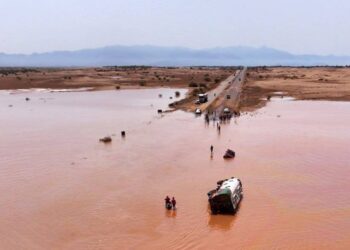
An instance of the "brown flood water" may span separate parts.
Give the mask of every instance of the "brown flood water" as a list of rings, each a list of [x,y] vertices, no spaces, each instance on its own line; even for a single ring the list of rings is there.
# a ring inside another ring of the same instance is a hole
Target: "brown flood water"
[[[191,114],[178,111],[162,117],[156,113],[157,108],[166,108],[170,95],[174,96],[175,89],[155,89],[149,90],[104,91],[98,92],[58,93],[36,92],[12,95],[0,91],[0,249],[350,249],[350,243],[350,103],[330,102],[274,101],[254,115],[246,115],[222,127],[220,136],[213,125],[206,126],[203,117],[197,119]],[[206,192],[215,187],[217,180],[237,175],[243,182],[244,198],[236,216],[211,216],[208,210]],[[166,195],[174,195],[178,202],[178,210],[169,212],[164,209],[163,200]],[[221,156],[228,147],[236,150],[237,156],[234,161],[224,161]],[[98,142],[99,137],[115,134],[112,144],[105,145]],[[214,144],[214,158],[210,159],[210,144]],[[127,134],[125,140],[120,137],[120,130],[126,130]],[[27,96],[32,99],[28,102],[24,101]],[[163,98],[158,98],[159,93],[163,93]]]

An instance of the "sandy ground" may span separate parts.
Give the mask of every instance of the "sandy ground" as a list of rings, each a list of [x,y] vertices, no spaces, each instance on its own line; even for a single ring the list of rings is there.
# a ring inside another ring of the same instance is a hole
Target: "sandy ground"
[[[222,80],[235,71],[234,68],[198,67],[173,68],[141,67],[108,67],[98,68],[66,69],[60,68],[54,69],[32,68],[34,69],[22,68],[0,68],[0,89],[17,89],[40,88],[69,88],[92,87],[96,89],[105,89],[151,87],[181,87],[181,88],[193,86],[200,86],[204,89],[210,89],[214,87]]]
[[[39,88],[66,89],[88,87],[94,90],[144,88],[165,87],[189,89],[187,96],[181,100],[174,103],[173,108],[191,111],[198,107],[194,104],[198,94],[213,91],[225,80],[237,71],[238,67],[191,67],[175,68],[143,67],[129,66],[127,67],[77,68],[58,69],[28,68],[0,68],[0,89],[20,89]],[[350,68],[325,67],[303,68],[281,67],[257,67],[248,69],[239,103],[239,111],[251,111],[265,106],[271,96],[290,96],[300,100],[327,100],[350,101]],[[216,106],[222,106],[226,98],[216,101]],[[230,93],[222,93],[223,97]],[[224,104],[229,107],[229,103]],[[236,106],[231,108],[236,110]]]
[[[250,111],[264,106],[270,97],[277,96],[290,96],[300,100],[325,100],[346,101],[350,101],[350,68],[325,67],[305,68],[276,67],[274,68],[258,67],[256,68],[249,68],[248,71],[246,80],[241,97],[240,108],[244,111]]]
[[[197,94],[206,92],[214,89],[223,81],[237,70],[237,67],[157,67],[135,66],[127,66],[123,67],[82,68],[79,69],[67,68],[46,69],[42,68],[0,68],[0,90],[15,89],[47,88],[58,89],[91,88],[91,90],[131,89],[163,87],[178,88],[188,88],[187,96],[182,96],[180,102],[175,99],[171,107],[175,110],[180,109],[188,111],[192,111],[196,108],[195,101],[197,98]]]

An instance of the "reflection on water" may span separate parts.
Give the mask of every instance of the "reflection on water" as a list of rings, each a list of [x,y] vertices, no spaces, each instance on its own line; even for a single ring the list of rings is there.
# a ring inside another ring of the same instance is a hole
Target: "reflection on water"
[[[209,217],[208,226],[213,229],[216,230],[221,230],[226,231],[232,229],[233,225],[234,227],[234,222],[236,218],[234,215],[210,215]]]
[[[175,218],[177,215],[177,210],[176,209],[174,210],[169,210],[165,209],[165,213],[166,217],[173,218]]]
[[[0,249],[221,249],[303,249],[348,249],[350,244],[347,234],[350,230],[350,182],[349,178],[350,104],[338,102],[271,102],[257,113],[241,116],[237,121],[221,125],[221,133],[218,134],[215,124],[206,125],[202,118],[195,119],[193,114],[178,111],[164,115],[157,114],[157,109],[165,109],[176,90],[170,89],[55,93],[39,92],[12,95],[0,91],[0,213]],[[208,209],[207,193],[218,180],[233,176],[239,177],[243,182],[244,198],[236,215],[211,215]],[[164,197],[169,194],[177,198],[178,210],[164,210]],[[224,161],[222,157],[228,147],[236,151],[237,157],[232,161]],[[100,137],[111,135],[113,140],[109,146],[99,142]],[[210,158],[210,145],[214,145],[214,154]],[[119,133],[126,130],[126,137],[122,138]],[[30,101],[25,101],[25,97],[30,97]]]

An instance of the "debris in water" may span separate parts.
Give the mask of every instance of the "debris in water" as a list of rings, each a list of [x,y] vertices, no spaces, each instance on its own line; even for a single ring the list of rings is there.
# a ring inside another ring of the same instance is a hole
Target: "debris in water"
[[[110,136],[107,136],[102,138],[98,141],[105,143],[109,143],[112,142],[112,138]]]
[[[229,149],[228,148],[223,157],[225,159],[231,159],[235,157],[235,152],[233,150]]]

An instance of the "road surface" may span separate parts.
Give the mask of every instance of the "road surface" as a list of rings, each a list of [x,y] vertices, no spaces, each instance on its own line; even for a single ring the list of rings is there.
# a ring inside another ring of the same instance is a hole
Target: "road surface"
[[[237,70],[235,74],[233,74],[223,81],[214,89],[208,92],[207,91],[208,97],[208,102],[205,103],[198,106],[202,112],[207,111],[214,115],[209,115],[210,119],[217,119],[222,113],[225,108],[229,108],[231,112],[238,111],[239,100],[242,88],[245,78],[247,69],[246,67],[241,70]],[[230,99],[227,99],[228,94],[230,97]]]
[[[221,114],[224,108],[229,108],[231,112],[232,111],[238,111],[238,108],[240,96],[242,90],[243,82],[244,84],[247,69],[246,67],[242,70],[240,70],[228,88],[222,93],[224,96],[219,97],[224,99],[221,101],[219,106],[217,106],[216,110],[215,110],[217,114]],[[227,96],[230,96],[230,99],[227,99]]]
[[[208,109],[221,95],[222,97],[222,93],[231,86],[231,84],[235,79],[237,75],[239,75],[240,70],[239,70],[234,74],[230,75],[228,78],[223,81],[214,89],[208,92],[207,91],[208,96],[208,100],[206,103],[202,104],[197,108],[199,108],[203,111]]]

